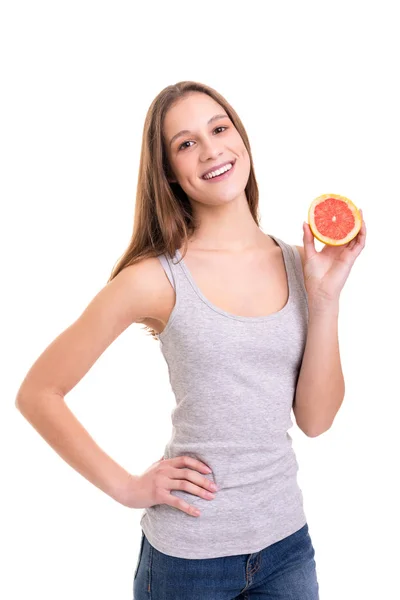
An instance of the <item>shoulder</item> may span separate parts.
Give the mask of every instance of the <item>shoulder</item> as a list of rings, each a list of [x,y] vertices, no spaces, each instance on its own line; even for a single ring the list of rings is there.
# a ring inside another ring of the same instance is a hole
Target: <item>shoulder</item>
[[[154,310],[158,310],[159,303],[166,297],[162,268],[158,266],[159,258],[142,259],[124,268],[103,286],[101,290],[93,297],[78,318],[52,341],[32,367],[18,390],[17,401],[19,406],[25,405],[23,398],[34,397],[38,387],[51,391],[64,397],[82,378],[113,341],[134,322],[143,322],[143,317],[152,314]]]
[[[295,248],[297,249],[301,258],[302,268],[303,266],[303,273],[304,271],[305,256],[304,251],[304,246],[292,245],[287,242],[282,240],[285,246],[289,249],[290,246],[291,249]],[[273,241],[274,245],[277,245],[277,242]],[[269,237],[270,239],[270,236],[266,236]]]
[[[111,283],[115,281],[114,285],[119,287],[126,303],[128,303],[131,316],[133,322],[141,323],[147,318],[158,318],[160,307],[169,301],[169,297],[173,291],[158,257],[147,257],[131,265],[126,266],[115,278]]]

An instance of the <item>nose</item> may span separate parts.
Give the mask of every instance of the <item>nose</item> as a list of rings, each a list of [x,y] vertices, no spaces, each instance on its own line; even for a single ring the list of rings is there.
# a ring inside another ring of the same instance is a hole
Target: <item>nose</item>
[[[211,141],[208,141],[203,144],[200,154],[200,160],[205,163],[210,160],[214,160],[223,153],[222,151],[216,143]]]

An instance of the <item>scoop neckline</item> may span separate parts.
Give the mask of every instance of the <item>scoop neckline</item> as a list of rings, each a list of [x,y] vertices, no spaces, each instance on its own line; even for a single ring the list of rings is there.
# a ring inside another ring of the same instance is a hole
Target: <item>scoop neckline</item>
[[[179,263],[192,287],[198,296],[209,308],[222,315],[232,319],[248,322],[262,322],[275,319],[285,314],[291,307],[294,293],[292,279],[291,266],[287,251],[282,242],[277,238],[270,234],[266,234],[272,238],[281,249],[283,256],[288,288],[288,298],[286,303],[280,310],[267,315],[255,316],[240,316],[224,310],[214,304],[205,296],[197,285],[180,252],[178,248],[176,251],[176,255],[179,259]]]

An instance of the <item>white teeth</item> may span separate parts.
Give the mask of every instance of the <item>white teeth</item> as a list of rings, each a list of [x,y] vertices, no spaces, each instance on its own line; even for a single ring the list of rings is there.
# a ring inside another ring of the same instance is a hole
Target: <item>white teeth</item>
[[[227,171],[231,169],[233,165],[231,162],[220,169],[207,174],[204,177],[204,179],[210,179]]]

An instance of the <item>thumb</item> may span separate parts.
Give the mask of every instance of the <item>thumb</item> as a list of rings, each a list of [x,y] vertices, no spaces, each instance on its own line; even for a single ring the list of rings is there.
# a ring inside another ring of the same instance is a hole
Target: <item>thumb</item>
[[[303,242],[305,257],[306,260],[310,258],[316,254],[316,252],[314,236],[308,223],[307,224],[304,220],[303,225]]]

